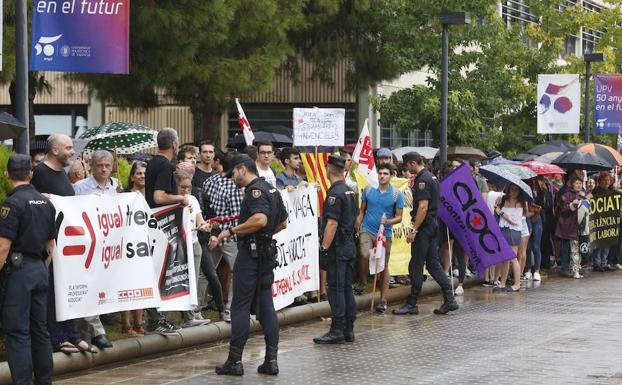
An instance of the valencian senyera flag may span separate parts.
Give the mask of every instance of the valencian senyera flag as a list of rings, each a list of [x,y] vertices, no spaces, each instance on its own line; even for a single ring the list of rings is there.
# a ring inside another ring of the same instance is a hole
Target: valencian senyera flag
[[[312,153],[301,153],[301,156],[307,177],[307,181],[310,183],[315,183],[319,185],[318,196],[319,213],[321,212],[327,191],[330,187],[331,184],[328,178],[327,169],[328,156],[331,154],[326,152],[316,154]]]
[[[503,235],[494,217],[482,196],[473,177],[470,168],[464,164],[452,171],[441,180],[440,189],[439,217],[447,226],[470,259],[480,276],[484,273],[485,269],[493,265],[515,258],[515,254]]]

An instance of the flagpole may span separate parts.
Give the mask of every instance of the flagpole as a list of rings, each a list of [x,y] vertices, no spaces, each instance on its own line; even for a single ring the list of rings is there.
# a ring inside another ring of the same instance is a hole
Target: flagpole
[[[375,294],[377,282],[378,266],[378,261],[375,257],[374,253],[373,260],[374,258],[375,270],[374,279],[373,283],[372,292],[371,302],[370,311],[371,315],[373,315],[373,312],[375,300]]]
[[[452,248],[452,243],[450,237],[450,233],[448,227],[446,226],[448,245],[449,258],[450,268],[450,277],[452,292],[453,295],[454,291],[454,282],[452,261],[453,257]]]
[[[318,269],[319,274],[318,275],[318,298],[317,302],[319,303],[321,302],[322,286],[322,269]],[[316,170],[319,170],[320,165],[319,161],[318,150],[318,145],[314,146],[314,159],[316,166]],[[319,180],[319,173],[318,175],[318,179],[316,179],[316,182],[320,183]]]

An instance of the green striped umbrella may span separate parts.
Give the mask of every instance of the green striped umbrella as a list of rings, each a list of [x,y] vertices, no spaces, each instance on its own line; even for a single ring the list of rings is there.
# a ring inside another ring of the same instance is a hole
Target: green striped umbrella
[[[157,131],[143,125],[135,123],[115,122],[107,123],[99,127],[87,129],[78,139],[89,140],[85,148],[85,152],[91,152],[102,149],[110,150],[120,154],[131,154],[149,149],[157,147]]]

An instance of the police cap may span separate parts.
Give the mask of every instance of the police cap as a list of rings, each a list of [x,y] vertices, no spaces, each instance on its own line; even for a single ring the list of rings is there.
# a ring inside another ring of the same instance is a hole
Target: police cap
[[[27,172],[31,171],[32,167],[31,160],[30,156],[23,154],[13,154],[9,159],[7,165],[7,173],[23,172]]]
[[[328,157],[328,161],[327,163],[338,168],[343,169],[345,168],[345,159],[339,156],[331,155]]]
[[[411,161],[414,161],[418,163],[425,159],[424,158],[424,157],[418,153],[413,151],[407,153],[402,156],[403,163],[405,164]]]
[[[255,163],[251,157],[249,155],[245,154],[238,154],[231,160],[228,166],[228,168],[226,176],[230,178],[232,175],[234,168],[240,165],[244,165],[249,166],[256,164]]]

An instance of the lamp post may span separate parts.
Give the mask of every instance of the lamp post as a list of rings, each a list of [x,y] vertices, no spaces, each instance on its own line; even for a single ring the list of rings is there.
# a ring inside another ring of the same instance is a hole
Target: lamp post
[[[587,143],[590,141],[590,134],[591,128],[589,124],[590,118],[590,105],[589,107],[590,99],[589,95],[590,91],[590,71],[592,62],[603,62],[605,59],[605,55],[602,53],[584,53],[583,57],[585,62],[585,66],[586,70],[585,75],[585,88],[584,103],[585,107],[584,116],[584,142]]]
[[[14,148],[17,153],[25,154],[29,154],[29,113],[28,90],[28,49],[27,26],[27,0],[15,0],[15,33],[16,55],[15,102],[15,118],[25,126],[25,130],[21,132],[15,141]]]
[[[449,25],[455,25],[470,24],[470,14],[463,12],[448,12],[439,14],[439,19],[442,26],[442,50],[441,83],[441,121],[440,144],[440,156],[441,164],[447,161],[447,120],[448,98],[448,61],[449,39]]]

